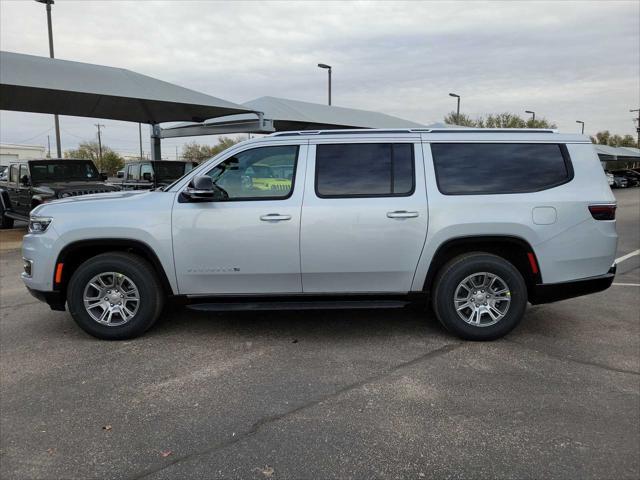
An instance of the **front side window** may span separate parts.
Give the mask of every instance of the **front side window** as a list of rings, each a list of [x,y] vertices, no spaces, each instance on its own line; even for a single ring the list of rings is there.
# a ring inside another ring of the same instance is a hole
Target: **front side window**
[[[493,194],[522,193],[539,191],[557,186],[569,181],[573,174],[566,146],[555,144],[536,144],[440,143],[432,143],[431,147],[435,169],[438,188],[444,195]]]
[[[9,181],[12,182],[17,182],[18,178],[18,165],[14,165],[16,164],[10,166],[10,172]]]
[[[127,180],[139,180],[140,178],[140,165],[130,165],[128,167]]]
[[[320,198],[345,197],[407,196],[413,193],[415,182],[413,144],[403,143],[392,144],[388,143],[374,144],[323,144],[317,145],[316,162],[316,193]]]
[[[228,194],[228,200],[277,199],[287,198],[292,194],[298,150],[298,145],[286,145],[255,148],[238,153],[227,159],[206,173],[212,178],[214,184]]]

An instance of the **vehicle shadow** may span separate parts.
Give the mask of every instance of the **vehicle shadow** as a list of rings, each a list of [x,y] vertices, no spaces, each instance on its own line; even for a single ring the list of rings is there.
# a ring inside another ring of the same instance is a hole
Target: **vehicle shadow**
[[[415,307],[408,307],[401,309],[316,310],[298,311],[285,310],[279,311],[227,312],[205,312],[193,311],[184,307],[172,307],[165,310],[155,327],[145,335],[172,335],[177,333],[189,336],[230,336],[252,338],[279,338],[297,341],[308,339],[362,338],[398,336],[427,337],[448,335],[431,312]]]

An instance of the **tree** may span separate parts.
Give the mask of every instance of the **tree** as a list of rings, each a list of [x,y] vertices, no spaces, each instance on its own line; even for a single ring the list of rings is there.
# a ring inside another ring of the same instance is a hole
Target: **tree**
[[[183,160],[187,161],[202,162],[214,156],[232,146],[240,142],[241,140],[228,137],[220,137],[217,144],[214,146],[198,144],[194,141],[183,146],[182,155]]]
[[[615,134],[613,135],[607,130],[596,132],[596,135],[591,137],[591,141],[595,144],[606,145],[614,147],[636,147],[636,141],[633,136],[628,134],[623,136]]]
[[[123,168],[125,160],[108,146],[102,145],[102,158],[100,158],[99,151],[100,151],[98,142],[92,141],[84,141],[79,144],[78,149],[65,151],[64,156],[66,158],[92,160],[100,172],[104,172],[111,176],[115,175],[117,171]]]
[[[460,114],[460,119],[456,122],[456,112],[451,112],[444,119],[445,123],[460,126],[484,128],[558,128],[555,124],[543,118],[539,118],[534,121],[532,119],[526,120],[516,114],[507,112],[490,114],[473,119],[465,114]]]

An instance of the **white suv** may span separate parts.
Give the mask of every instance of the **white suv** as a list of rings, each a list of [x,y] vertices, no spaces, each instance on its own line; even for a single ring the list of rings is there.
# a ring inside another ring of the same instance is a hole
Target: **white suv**
[[[488,340],[503,336],[521,321],[528,303],[544,303],[607,289],[614,279],[616,243],[615,200],[589,138],[543,130],[425,130],[295,131],[242,142],[201,165],[161,191],[107,193],[53,201],[35,208],[23,244],[24,269],[22,278],[31,292],[57,310],[67,307],[80,328],[104,340],[138,337],[154,324],[168,298],[199,310],[284,309],[402,307],[411,302],[430,302],[439,321],[454,334],[467,339]]]

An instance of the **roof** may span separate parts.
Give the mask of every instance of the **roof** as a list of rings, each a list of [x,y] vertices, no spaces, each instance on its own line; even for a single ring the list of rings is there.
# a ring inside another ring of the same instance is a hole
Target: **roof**
[[[172,121],[190,121],[201,122],[207,119],[225,115],[252,112],[249,108],[125,69],[8,52],[0,52],[0,109],[109,119],[148,123],[158,123]]]

